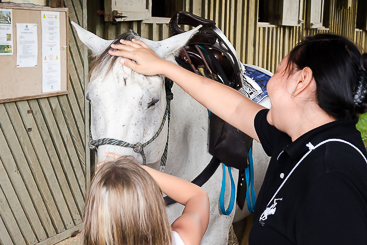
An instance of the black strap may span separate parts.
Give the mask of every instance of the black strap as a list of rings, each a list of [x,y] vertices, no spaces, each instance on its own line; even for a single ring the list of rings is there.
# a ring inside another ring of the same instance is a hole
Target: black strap
[[[183,60],[182,60],[180,56],[177,56],[175,59],[179,66],[180,66],[186,69],[187,70],[191,71],[195,73],[196,73],[197,69],[196,71],[194,70],[193,69],[190,65]]]
[[[203,53],[205,58],[208,63],[210,62],[217,72],[217,75],[219,75],[221,82],[226,85],[230,87],[234,88],[234,82],[228,80],[227,76],[226,76],[222,67],[211,51],[207,46],[203,45],[201,45],[201,49],[202,48],[206,51],[204,52]],[[209,57],[205,56],[206,53]]]
[[[237,204],[242,211],[246,201],[247,186],[246,179],[245,169],[241,169],[240,171],[239,169],[239,174],[237,188]]]
[[[201,187],[203,185],[208,181],[215,172],[219,166],[220,164],[220,160],[213,156],[210,162],[206,167],[191,183],[192,183]],[[165,199],[164,200],[166,205],[166,207],[177,202],[171,198],[167,196],[163,198]]]

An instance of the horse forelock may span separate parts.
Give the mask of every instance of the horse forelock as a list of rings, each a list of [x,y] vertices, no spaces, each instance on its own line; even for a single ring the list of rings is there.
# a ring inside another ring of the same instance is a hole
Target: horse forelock
[[[90,76],[90,78],[94,71],[98,71],[99,70],[103,67],[108,67],[103,76],[107,74],[112,68],[118,58],[117,56],[111,56],[108,52],[111,48],[111,44],[120,44],[120,40],[127,40],[131,41],[133,38],[137,38],[139,36],[131,30],[130,31],[122,34],[117,37],[100,55],[96,56],[94,60],[92,61],[89,76]]]

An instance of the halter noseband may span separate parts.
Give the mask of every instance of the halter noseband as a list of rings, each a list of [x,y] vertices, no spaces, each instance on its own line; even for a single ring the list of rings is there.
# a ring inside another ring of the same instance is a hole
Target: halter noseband
[[[101,145],[111,145],[125,147],[132,148],[134,152],[138,153],[142,156],[143,160],[143,165],[146,165],[146,157],[144,152],[144,148],[155,140],[160,134],[163,129],[165,122],[168,116],[168,126],[167,139],[164,152],[161,158],[160,167],[160,171],[164,171],[166,165],[169,137],[170,110],[170,103],[173,98],[173,94],[171,90],[173,83],[172,81],[166,78],[165,82],[166,98],[166,103],[167,101],[165,113],[163,117],[162,122],[158,130],[151,139],[144,143],[136,142],[138,143],[132,144],[124,141],[111,138],[104,138],[93,140],[90,132],[90,140],[88,144],[89,148],[97,153],[97,148]]]

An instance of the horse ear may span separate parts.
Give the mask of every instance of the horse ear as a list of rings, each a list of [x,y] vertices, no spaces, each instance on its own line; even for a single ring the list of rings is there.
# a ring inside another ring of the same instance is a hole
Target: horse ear
[[[73,21],[71,21],[71,23],[74,27],[77,32],[79,38],[92,52],[92,56],[94,57],[99,55],[114,41],[112,40],[105,40],[90,32],[84,29]]]
[[[143,38],[138,38],[143,41],[159,56],[164,59],[169,60],[175,62],[175,61],[174,57],[177,56],[180,49],[185,46],[185,45],[192,36],[201,28],[201,24],[195,28],[191,30],[171,37],[163,40],[161,41],[153,41]]]

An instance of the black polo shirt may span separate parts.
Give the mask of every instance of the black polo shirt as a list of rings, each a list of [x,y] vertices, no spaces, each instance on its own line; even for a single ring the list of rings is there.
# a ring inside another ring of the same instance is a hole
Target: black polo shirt
[[[266,153],[272,157],[262,186],[256,202],[253,227],[250,234],[250,245],[280,244],[284,245],[291,244],[344,244],[367,244],[367,164],[361,154],[351,146],[341,142],[329,142],[315,149],[297,165],[298,161],[313,147],[326,139],[340,139],[350,142],[355,146],[366,156],[366,152],[359,132],[355,127],[357,120],[341,120],[329,123],[306,133],[293,142],[289,136],[269,124],[266,118],[268,110],[262,110],[255,116],[255,128],[261,143]],[[286,178],[284,185],[277,191]]]

